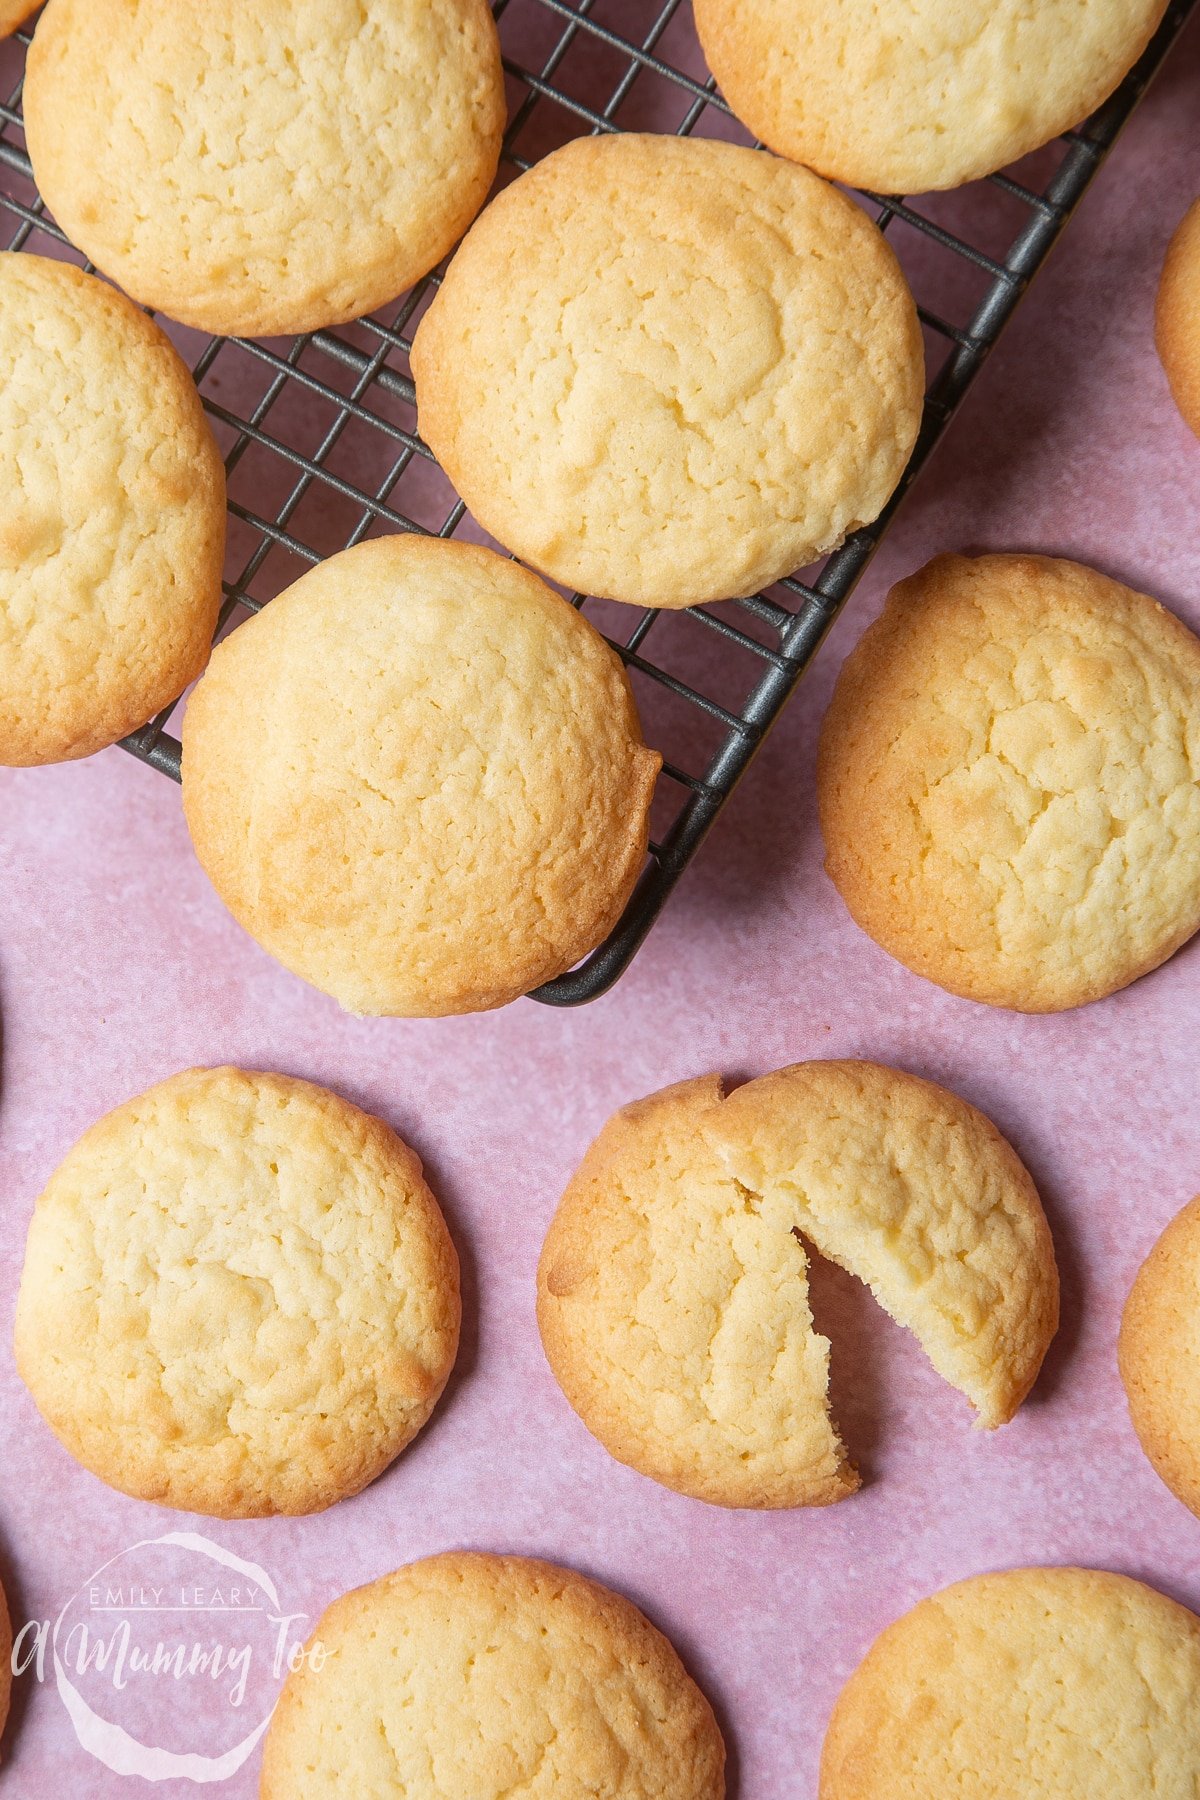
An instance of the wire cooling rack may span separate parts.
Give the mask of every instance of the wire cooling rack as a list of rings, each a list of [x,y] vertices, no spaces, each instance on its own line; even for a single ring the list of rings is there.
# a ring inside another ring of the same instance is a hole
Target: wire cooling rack
[[[1015,168],[950,195],[920,201],[862,194],[904,263],[919,303],[930,375],[921,433],[904,478],[883,516],[819,565],[753,599],[665,614],[571,598],[588,609],[631,670],[649,741],[665,752],[648,864],[616,930],[584,963],[533,996],[563,1006],[594,999],[622,973],[850,595],[910,487],[1197,1],[1174,0],[1152,45],[1116,94],[1089,122]],[[379,532],[417,531],[482,538],[418,435],[407,358],[413,329],[439,278],[436,272],[385,313],[349,327],[284,341],[207,340],[170,328],[190,361],[229,470],[230,551],[221,628],[226,630],[321,558]],[[707,74],[683,0],[494,0],[511,94],[502,175],[510,176],[575,134],[637,128],[747,140]],[[64,253],[65,243],[33,187],[21,124],[21,76],[31,25],[0,51],[0,218],[13,221],[5,247]],[[124,743],[132,754],[178,780],[181,754],[169,709]]]

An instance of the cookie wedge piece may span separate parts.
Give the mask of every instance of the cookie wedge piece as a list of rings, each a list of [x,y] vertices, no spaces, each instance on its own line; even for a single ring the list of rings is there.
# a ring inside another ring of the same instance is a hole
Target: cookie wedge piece
[[[991,1429],[1010,1421],[1033,1384],[1058,1323],[1059,1289],[1052,1237],[1034,1182],[1016,1154],[991,1121],[956,1095],[932,1083],[895,1069],[864,1061],[815,1061],[792,1066],[744,1084],[729,1097],[708,1129],[709,1140],[739,1185],[771,1202],[821,1254],[864,1282],[891,1317],[914,1333],[937,1373],[970,1401],[981,1425]]]

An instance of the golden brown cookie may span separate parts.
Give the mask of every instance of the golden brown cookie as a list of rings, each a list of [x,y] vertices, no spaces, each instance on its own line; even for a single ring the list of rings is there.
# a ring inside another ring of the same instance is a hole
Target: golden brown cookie
[[[204,666],[219,611],[225,534],[225,482],[222,462],[189,372],[164,334],[124,296],[70,265],[25,253],[0,253],[0,764],[27,766],[86,756],[135,730],[172,702]]]
[[[822,731],[817,786],[828,871],[856,922],[898,960],[954,994],[1023,1011],[1046,1012],[1077,1006],[1122,988],[1169,958],[1200,926],[1200,640],[1157,602],[1081,565],[1036,555],[941,556],[892,590],[883,615],[864,635],[841,671]]]
[[[719,1505],[760,1507],[827,1504],[859,1486],[828,1411],[829,1342],[815,1332],[808,1302],[805,1241],[867,1283],[888,1312],[915,1333],[939,1373],[969,1398],[984,1426],[1010,1419],[1033,1382],[1058,1320],[1058,1284],[1051,1238],[1034,1185],[1011,1148],[987,1119],[949,1092],[896,1070],[864,1062],[811,1062],[760,1077],[725,1098],[718,1075],[684,1083],[621,1110],[601,1132],[566,1191],[545,1241],[538,1270],[538,1321],[548,1360],[571,1405],[611,1455],[668,1486]]]
[[[887,194],[950,188],[1001,168],[1084,120],[1113,90],[1140,55],[1165,12],[1166,0],[982,0],[911,0],[883,6],[870,0],[695,0],[696,23],[709,65],[737,117],[771,148],[842,182]]]
[[[335,1601],[320,1619],[299,1672],[289,1675],[267,1732],[260,1792],[264,1800],[320,1800],[337,1795],[407,1796],[407,1800],[544,1800],[724,1800],[724,1746],[710,1706],[667,1641],[627,1599],[567,1569],[523,1558],[457,1551],[419,1561]]]
[[[36,12],[43,0],[0,0],[0,40],[10,35]]]
[[[309,331],[367,314],[399,294],[441,260],[482,204],[495,174],[506,112],[497,33],[485,0],[202,0],[49,0],[29,55],[23,102],[29,149],[39,189],[70,240],[138,300],[202,330],[242,336]]]
[[[431,1016],[499,1006],[563,971],[601,942],[618,918],[645,860],[650,799],[661,758],[644,746],[631,689],[619,660],[591,625],[530,572],[486,549],[416,536],[371,540],[322,563],[221,644],[188,706],[183,729],[183,799],[197,854],[222,898],[246,929],[286,966],[357,1013]]]
[[[416,1156],[386,1125],[324,1089],[293,1079],[223,1068],[177,1074],[114,1111],[86,1132],[45,1187],[31,1222],[17,1307],[15,1344],[18,1367],[44,1418],[75,1458],[115,1489],[161,1504],[226,1518],[314,1512],[357,1492],[382,1472],[425,1424],[447,1380],[456,1353],[460,1316],[457,1256]]]
[[[964,1580],[921,1602],[882,1633],[846,1685],[834,1709],[821,1761],[821,1800],[1075,1800],[1193,1800],[1200,1761],[1200,1620],[1184,1607],[1124,1576],[1077,1568],[1027,1568]]]
[[[1181,1501],[1200,1517],[1200,1201],[1199,1197],[1186,1206],[1165,1229],[1139,1271],[1123,1312],[1118,1357],[1132,1422],[1145,1453],[1162,1480]]]
[[[509,549],[564,584],[615,599],[668,608],[753,593],[834,546],[882,510],[906,465],[921,417],[924,365],[917,311],[892,251],[864,211],[810,172],[743,148],[710,141],[631,134],[576,139],[540,162],[495,199],[468,234],[416,335],[412,355],[421,431],[477,518]]]
[[[1157,348],[1177,407],[1191,430],[1200,437],[1200,199],[1189,208],[1170,242],[1163,269],[1156,302],[1155,331]]]

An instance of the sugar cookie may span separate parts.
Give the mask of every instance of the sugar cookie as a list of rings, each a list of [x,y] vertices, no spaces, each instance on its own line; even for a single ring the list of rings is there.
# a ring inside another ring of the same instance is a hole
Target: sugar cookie
[[[1106,99],[1141,54],[1167,9],[1165,0],[986,0],[910,0],[885,7],[869,0],[695,0],[696,23],[709,66],[734,112],[753,133],[777,151],[850,185],[890,194],[952,187],[999,169],[1081,122]]]
[[[1157,297],[1155,327],[1157,348],[1177,407],[1191,430],[1200,437],[1200,199],[1192,205],[1173,236],[1165,260]]]
[[[981,1114],[947,1091],[896,1070],[861,1062],[812,1062],[760,1077],[725,1098],[718,1075],[681,1084],[620,1111],[604,1128],[569,1185],[545,1241],[538,1271],[538,1321],[548,1360],[571,1405],[614,1457],[684,1494],[729,1506],[770,1507],[829,1504],[859,1485],[828,1412],[829,1342],[815,1332],[807,1297],[805,1240],[868,1283],[886,1309],[917,1336],[938,1372],[969,1398],[985,1426],[1010,1419],[1033,1382],[1058,1321],[1058,1289],[1052,1241],[1034,1185],[1010,1146]]]
[[[1192,1800],[1200,1758],[1200,1619],[1175,1602],[1127,1577],[1078,1568],[1031,1568],[969,1578],[920,1603],[883,1632],[843,1690],[832,1715],[821,1764],[819,1800],[930,1800],[957,1795],[980,1800],[1130,1800]]]
[[[520,1558],[459,1551],[431,1557],[341,1597],[325,1611],[310,1642],[325,1654],[319,1670],[310,1659],[287,1679],[266,1738],[260,1793],[264,1800],[320,1800],[337,1795],[405,1795],[411,1800],[584,1800],[724,1800],[724,1747],[711,1708],[668,1642],[627,1599],[565,1568]]]
[[[366,542],[321,564],[220,645],[186,712],[183,730],[183,802],[199,858],[234,916],[280,961],[355,1012],[427,1016],[497,1007],[563,971],[602,941],[619,916],[646,857],[649,801],[661,759],[644,746],[629,683],[614,652],[585,619],[530,572],[491,551],[438,539],[395,537]]]
[[[0,764],[30,765],[86,756],[141,726],[176,698],[205,665],[219,610],[225,535],[225,471],[190,374],[165,335],[124,296],[72,266],[25,253],[0,253]]]
[[[223,1518],[313,1512],[359,1491],[384,1470],[427,1421],[455,1360],[460,1316],[457,1257],[417,1158],[386,1125],[325,1090],[302,1081],[224,1068],[180,1073],[117,1109],[87,1131],[46,1186],[30,1227],[16,1316],[17,1365],[47,1423],[76,1458],[109,1485],[142,1499]]]
[[[1065,1009],[1108,995],[1164,962],[1200,927],[1200,640],[1155,601],[1079,564],[1037,556],[939,557],[898,587],[843,666],[822,731],[817,786],[828,871],[856,922],[896,959],[955,994],[1032,1013]]]
[[[1120,1366],[1134,1428],[1146,1454],[1159,1476],[1179,1499],[1200,1517],[1200,1201],[1199,1197],[1186,1206],[1165,1229],[1139,1271],[1124,1310],[1119,1345]]]
[[[922,416],[923,350],[916,308],[891,249],[863,211],[829,185],[793,165],[725,143],[634,134],[578,139],[547,157],[500,195],[470,230],[416,335],[412,355],[421,431],[477,518],[507,547],[563,584],[619,600],[670,607],[753,593],[829,549],[881,511],[902,474]]]
[[[480,207],[495,175],[506,111],[497,32],[484,0],[203,0],[49,0],[29,55],[23,103],[29,150],[39,189],[70,240],[138,300],[204,331],[245,336],[308,331],[358,317],[393,299],[441,260]]]

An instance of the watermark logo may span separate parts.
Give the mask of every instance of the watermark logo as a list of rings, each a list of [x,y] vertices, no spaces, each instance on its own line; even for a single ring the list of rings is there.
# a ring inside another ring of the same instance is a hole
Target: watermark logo
[[[305,1662],[317,1670],[326,1658],[320,1643],[304,1646],[305,1613],[288,1612],[268,1571],[195,1532],[170,1532],[134,1545],[106,1561],[77,1589],[54,1620],[29,1620],[15,1635],[12,1656],[14,1676],[31,1670],[39,1681],[53,1682],[82,1748],[115,1774],[157,1781],[182,1778],[201,1785],[226,1780],[244,1764],[265,1732],[282,1677]]]

